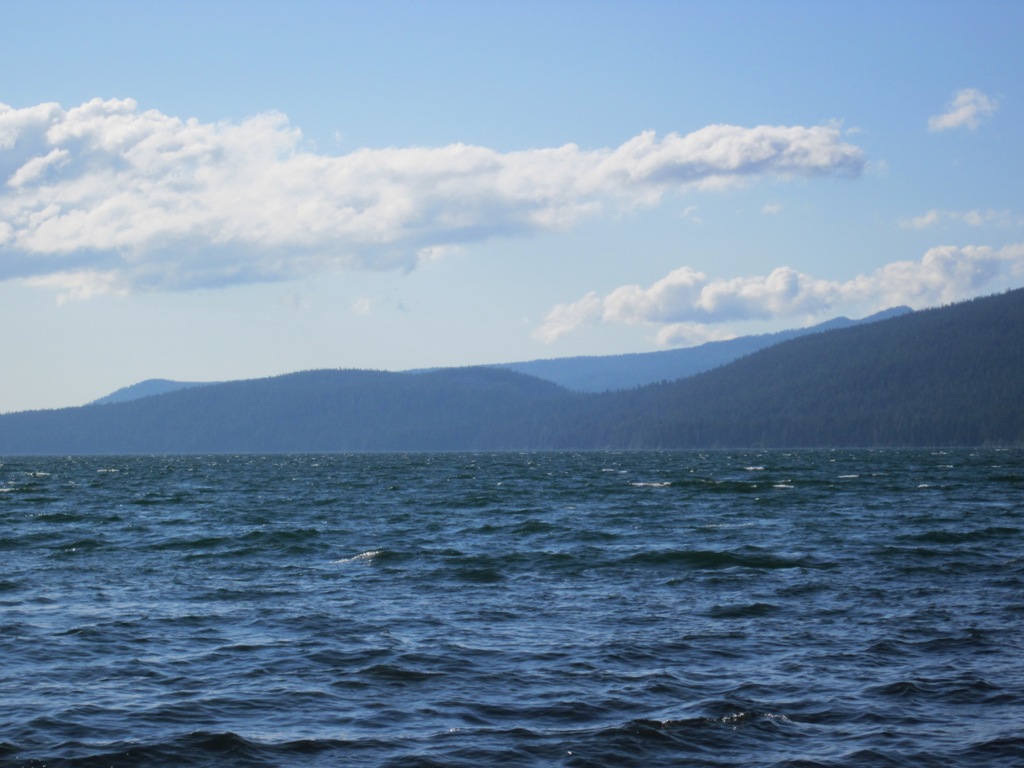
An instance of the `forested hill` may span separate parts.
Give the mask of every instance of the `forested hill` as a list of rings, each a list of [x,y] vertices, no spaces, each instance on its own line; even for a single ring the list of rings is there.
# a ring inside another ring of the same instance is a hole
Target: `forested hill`
[[[676,380],[723,365],[742,356],[791,338],[832,329],[872,322],[910,312],[910,308],[901,306],[889,309],[859,320],[839,317],[811,327],[740,337],[723,341],[709,342],[695,347],[618,355],[568,357],[499,364],[491,366],[524,373],[581,392],[597,392],[629,388],[662,381]],[[107,404],[127,401],[216,382],[185,382],[160,379],[150,379],[120,389],[89,404]],[[419,373],[441,369],[422,369],[411,373]]]
[[[910,308],[901,305],[858,320],[839,317],[814,326],[757,335],[750,335],[722,341],[712,341],[694,347],[617,355],[565,357],[503,364],[499,366],[541,378],[579,392],[599,392],[637,387],[652,383],[677,380],[719,367],[741,357],[793,338],[825,331],[879,321],[911,312]]]
[[[1024,289],[906,315],[881,322],[802,337],[751,355],[719,369],[680,381],[609,396],[604,403],[611,418],[579,426],[584,432],[571,434],[567,442],[639,447],[784,446],[919,446],[1024,444]]]
[[[353,370],[325,370],[301,372],[272,378],[214,384],[119,403],[0,415],[0,454],[34,454],[245,453],[422,450],[495,450],[549,445],[554,439],[549,427],[553,414],[566,413],[578,397],[548,382],[517,373],[486,368],[464,368],[415,374]]]
[[[120,403],[0,415],[0,454],[287,452],[829,446],[919,446],[1024,444],[1024,289],[960,304],[798,338],[754,353],[720,368],[675,382],[601,394],[575,393],[538,378],[495,368],[444,369],[431,372],[311,371],[266,379],[207,385]]]
[[[96,400],[90,404],[108,404],[127,401],[155,395],[163,394],[182,389],[205,385],[213,382],[185,382],[162,379],[150,379],[120,389]]]

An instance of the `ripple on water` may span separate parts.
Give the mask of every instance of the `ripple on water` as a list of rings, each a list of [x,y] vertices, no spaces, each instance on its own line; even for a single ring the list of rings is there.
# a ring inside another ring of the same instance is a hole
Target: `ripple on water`
[[[1024,452],[753,452],[490,455],[61,458],[4,460],[1,479],[0,674],[6,717],[0,725],[0,763],[18,765],[597,765],[796,766],[925,765],[1012,766],[1024,764],[1019,712],[1024,700],[1024,643],[1019,632],[1024,578],[1024,510],[1008,499],[1024,475]]]

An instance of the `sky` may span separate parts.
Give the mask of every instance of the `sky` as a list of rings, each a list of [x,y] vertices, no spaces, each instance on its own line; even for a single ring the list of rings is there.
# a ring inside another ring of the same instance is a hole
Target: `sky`
[[[835,316],[861,317],[895,305],[931,307],[1024,286],[1024,45],[1024,2],[748,2],[626,1],[240,2],[61,2],[3,3],[0,55],[0,412],[80,405],[141,380],[223,381],[320,368],[415,369],[660,350],[817,323]]]

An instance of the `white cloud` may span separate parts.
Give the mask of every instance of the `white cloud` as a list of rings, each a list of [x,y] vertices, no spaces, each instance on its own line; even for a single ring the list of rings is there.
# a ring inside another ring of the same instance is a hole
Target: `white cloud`
[[[267,113],[238,122],[202,123],[139,109],[133,100],[92,101],[66,111],[54,103],[23,109],[0,106],[0,279],[35,276],[36,282],[73,284],[70,293],[83,296],[99,290],[175,289],[285,279],[347,269],[410,269],[462,244],[567,227],[601,210],[657,204],[667,190],[718,188],[766,175],[777,177],[860,174],[865,161],[859,148],[843,141],[837,126],[709,126],[686,135],[643,133],[616,148],[584,150],[574,145],[502,153],[485,147],[461,145],[359,150],[339,157],[310,152],[283,114]]]
[[[680,218],[695,224],[701,224],[702,220],[697,212],[698,210],[697,206],[690,205],[686,207],[680,214]]]
[[[761,208],[762,213],[769,215],[775,215],[780,213],[783,209],[783,204],[776,202],[771,202],[766,204]]]
[[[726,340],[734,338],[738,335],[726,329],[724,329],[699,323],[674,323],[661,327],[656,334],[656,342],[658,346],[695,346],[709,342]]]
[[[944,217],[944,213],[936,209],[932,209],[925,214],[909,219],[905,219],[900,222],[901,227],[913,229],[923,229],[939,223]]]
[[[979,126],[982,118],[991,116],[996,110],[999,102],[976,89],[970,88],[958,91],[944,113],[930,118],[928,124],[929,131],[934,132],[962,127],[966,127],[973,131]]]
[[[41,157],[35,157],[27,162],[14,173],[7,182],[10,187],[20,187],[42,175],[49,168],[54,166],[58,167],[66,162],[69,154],[66,149],[54,149],[46,155]]]
[[[714,280],[688,267],[679,268],[647,288],[636,285],[621,286],[602,297],[592,291],[576,303],[558,305],[534,334],[537,338],[551,343],[584,324],[603,323],[645,324],[656,326],[658,343],[698,343],[729,331],[717,331],[708,324],[784,318],[819,316],[843,306],[859,306],[865,313],[903,304],[918,308],[959,300],[1002,287],[1001,282],[1024,277],[1024,243],[994,249],[987,246],[941,246],[928,250],[919,261],[895,261],[873,272],[843,282],[818,279],[788,267],[779,267],[767,275]]]
[[[992,209],[984,210],[957,211],[933,209],[922,215],[900,221],[900,227],[914,229],[922,229],[937,225],[944,221],[960,222],[975,227],[991,224],[996,224],[1002,226],[1024,226],[1024,216],[1014,214],[1007,210],[996,210]]]
[[[109,294],[121,296],[127,295],[128,291],[115,273],[89,270],[81,270],[73,272],[58,272],[25,279],[27,284],[34,286],[46,288],[59,292],[58,304],[69,300],[85,300],[95,296]]]
[[[602,310],[602,301],[595,292],[591,292],[575,302],[568,304],[558,304],[548,313],[543,324],[534,331],[534,337],[546,343],[550,343],[581,326],[592,323],[601,318]]]

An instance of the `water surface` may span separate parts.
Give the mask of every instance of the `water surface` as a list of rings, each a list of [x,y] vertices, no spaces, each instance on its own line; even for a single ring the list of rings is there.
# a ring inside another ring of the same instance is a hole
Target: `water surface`
[[[24,766],[190,765],[299,766],[652,766],[1007,766],[1024,764],[1024,451],[903,451],[712,452],[36,458],[0,458],[0,764]]]

